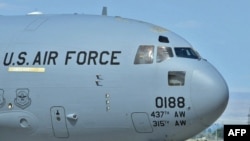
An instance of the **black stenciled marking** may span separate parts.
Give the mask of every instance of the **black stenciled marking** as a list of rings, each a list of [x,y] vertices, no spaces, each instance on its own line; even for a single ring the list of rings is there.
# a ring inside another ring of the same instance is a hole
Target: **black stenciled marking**
[[[121,51],[100,51],[102,52],[92,51],[87,52],[85,51],[78,51],[80,52],[74,51],[68,51],[66,52],[65,65],[71,64],[69,63],[74,63],[78,65],[99,65],[97,64],[104,65],[108,65],[106,64],[115,65],[120,65],[120,63],[118,60],[118,55],[121,54]]]

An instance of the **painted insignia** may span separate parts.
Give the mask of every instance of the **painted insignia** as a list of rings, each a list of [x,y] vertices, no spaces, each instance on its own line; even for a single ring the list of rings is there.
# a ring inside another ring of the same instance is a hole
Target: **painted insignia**
[[[4,91],[0,89],[0,107],[1,109],[4,105],[5,104]]]
[[[14,103],[15,101],[15,105],[22,109],[24,109],[31,105],[31,100],[29,96],[29,90],[27,89],[17,89],[16,93],[16,97]]]

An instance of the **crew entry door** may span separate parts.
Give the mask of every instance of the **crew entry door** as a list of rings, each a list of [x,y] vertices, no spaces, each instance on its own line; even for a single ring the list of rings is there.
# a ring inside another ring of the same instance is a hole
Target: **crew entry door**
[[[56,107],[51,107],[51,114],[52,126],[54,134],[55,137],[60,138],[65,138],[69,137],[68,128],[67,130],[66,120],[65,111],[64,107],[58,106],[54,106]]]

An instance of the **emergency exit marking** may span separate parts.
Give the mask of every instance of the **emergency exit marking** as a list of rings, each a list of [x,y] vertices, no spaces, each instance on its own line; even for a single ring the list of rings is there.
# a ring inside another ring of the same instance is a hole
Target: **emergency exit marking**
[[[234,140],[245,141],[249,141],[250,135],[250,125],[224,125],[224,141]]]

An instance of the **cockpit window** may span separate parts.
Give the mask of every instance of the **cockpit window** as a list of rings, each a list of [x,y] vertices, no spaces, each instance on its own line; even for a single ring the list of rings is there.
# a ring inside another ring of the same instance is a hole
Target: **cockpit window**
[[[152,45],[143,45],[139,46],[139,47],[137,51],[137,53],[135,57],[134,64],[151,64],[153,63],[154,53],[154,46]]]
[[[177,47],[175,48],[174,48],[176,56],[179,57],[187,58],[194,59],[199,59],[200,58],[198,54],[191,48],[185,47]]]
[[[185,72],[183,71],[169,71],[168,74],[168,82],[169,86],[184,86],[185,82]]]
[[[169,47],[159,46],[157,49],[157,63],[159,63],[165,60],[171,58],[169,57],[173,57],[173,53],[171,48]]]

